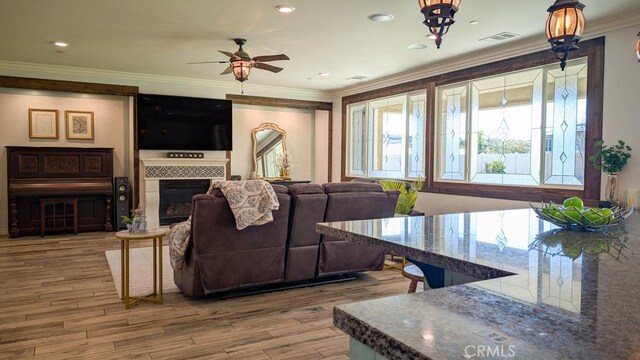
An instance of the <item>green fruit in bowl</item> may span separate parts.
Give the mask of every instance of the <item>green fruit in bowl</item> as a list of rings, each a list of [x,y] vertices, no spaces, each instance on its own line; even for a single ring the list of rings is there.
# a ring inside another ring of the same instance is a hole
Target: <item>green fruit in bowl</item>
[[[543,208],[542,211],[544,214],[556,219],[562,220],[566,220],[565,219],[561,212],[562,210],[558,205],[552,204],[554,205],[548,205]]]
[[[583,200],[579,197],[571,197],[564,200],[563,205],[566,208],[573,207],[578,209],[579,210],[583,208],[584,206]]]
[[[562,213],[566,218],[566,220],[572,224],[582,224],[582,214],[579,208],[577,208],[572,206],[570,207],[565,207],[562,212]]]
[[[613,217],[613,212],[610,208],[595,209],[591,208],[583,212],[584,217],[589,221],[584,225],[601,225],[609,223]]]

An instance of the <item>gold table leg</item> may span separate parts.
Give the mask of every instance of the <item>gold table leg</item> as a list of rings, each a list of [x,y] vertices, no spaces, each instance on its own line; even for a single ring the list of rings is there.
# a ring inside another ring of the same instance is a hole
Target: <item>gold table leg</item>
[[[157,295],[157,263],[156,259],[157,255],[157,238],[153,238],[152,243],[153,243],[152,247],[153,247],[152,269],[153,275],[153,296],[156,297]]]
[[[159,273],[158,284],[159,288],[158,293],[158,303],[161,304],[163,303],[163,267],[162,242],[163,237],[159,237],[158,240],[159,249],[158,266],[158,275]]]
[[[125,268],[124,270],[125,257],[124,240],[122,239],[120,240],[121,254],[121,293],[120,300],[124,300],[124,296],[125,278]]]
[[[125,305],[125,309],[129,309],[130,305],[129,290],[130,281],[129,274],[129,241],[130,240],[125,240],[125,255],[126,259],[125,264],[125,277],[126,285],[124,289]]]

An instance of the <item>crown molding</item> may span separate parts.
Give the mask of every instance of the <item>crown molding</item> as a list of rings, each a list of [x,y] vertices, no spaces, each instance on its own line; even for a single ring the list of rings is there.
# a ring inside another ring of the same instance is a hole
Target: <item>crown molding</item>
[[[506,44],[494,46],[469,53],[465,57],[459,56],[446,59],[401,73],[345,88],[328,91],[334,100],[351,95],[379,89],[450,72],[488,63],[515,57],[526,54],[547,49],[549,46],[543,33],[537,35],[521,39]],[[588,25],[582,39],[586,40],[602,36],[611,32],[635,26],[640,26],[640,14],[632,14],[615,19],[599,22]]]
[[[78,81],[102,83],[108,82],[120,85],[131,85],[138,86],[142,83],[151,83],[188,86],[215,89],[223,93],[240,93],[240,84],[235,81],[225,81],[177,77],[149,74],[124,72],[54,65],[6,61],[0,61],[0,74],[10,76],[34,77],[53,80]],[[279,95],[296,99],[326,101],[330,98],[326,91],[308,89],[292,88],[245,83],[244,88],[245,92],[253,94],[264,94],[271,95],[275,93]]]

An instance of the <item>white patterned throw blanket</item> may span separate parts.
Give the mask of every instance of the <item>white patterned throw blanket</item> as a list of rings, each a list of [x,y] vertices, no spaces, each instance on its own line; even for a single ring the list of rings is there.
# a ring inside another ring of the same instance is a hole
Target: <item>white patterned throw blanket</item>
[[[247,227],[262,225],[273,221],[273,216],[272,211],[279,209],[279,203],[275,192],[272,186],[268,182],[260,180],[248,180],[244,181],[214,181],[206,194],[210,194],[214,189],[219,188],[227,200],[236,220],[236,226],[239,231]],[[186,221],[173,225],[168,234],[171,265],[176,271],[182,269],[184,261],[184,255],[189,244],[191,225],[191,215]]]

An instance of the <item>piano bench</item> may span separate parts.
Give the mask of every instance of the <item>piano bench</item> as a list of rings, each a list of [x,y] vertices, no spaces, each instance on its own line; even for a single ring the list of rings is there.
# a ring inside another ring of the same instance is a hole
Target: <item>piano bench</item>
[[[40,229],[41,237],[44,237],[46,230],[73,230],[73,234],[77,236],[78,230],[78,198],[40,198]],[[51,213],[47,216],[47,208],[51,207]],[[61,214],[55,210],[57,207],[62,209]],[[51,227],[47,227],[47,220],[50,220]],[[58,221],[62,220],[62,226],[58,226]],[[72,220],[72,224],[67,225],[68,220]],[[70,207],[70,213],[67,212],[68,207]]]

